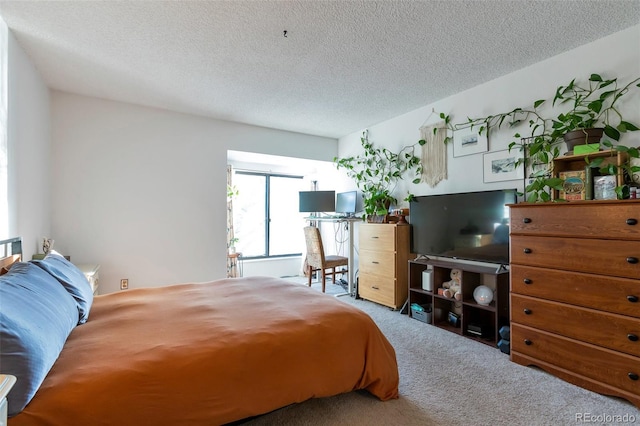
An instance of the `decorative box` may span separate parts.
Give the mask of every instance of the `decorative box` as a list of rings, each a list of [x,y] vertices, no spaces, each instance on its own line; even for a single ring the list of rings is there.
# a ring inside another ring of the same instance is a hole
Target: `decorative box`
[[[577,171],[563,171],[559,173],[559,178],[563,179],[564,182],[559,194],[560,199],[563,199],[568,201],[579,200],[586,200],[586,185],[585,181],[586,177],[586,170],[579,170]]]

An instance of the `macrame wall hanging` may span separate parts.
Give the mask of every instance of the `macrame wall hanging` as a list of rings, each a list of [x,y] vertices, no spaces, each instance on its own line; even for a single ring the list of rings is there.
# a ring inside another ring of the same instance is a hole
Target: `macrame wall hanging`
[[[422,153],[421,160],[423,169],[422,176],[422,181],[428,184],[429,186],[434,187],[441,181],[447,179],[447,147],[444,142],[446,137],[447,131],[444,122],[432,125],[420,127],[420,137],[427,142],[422,147]]]

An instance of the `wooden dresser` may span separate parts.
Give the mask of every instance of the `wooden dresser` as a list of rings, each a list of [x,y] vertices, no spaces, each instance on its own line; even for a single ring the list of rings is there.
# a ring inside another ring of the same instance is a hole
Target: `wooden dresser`
[[[640,408],[640,200],[580,201],[564,203],[517,204],[511,206],[511,360],[524,365],[535,365],[567,381],[596,392],[625,398]]]
[[[361,298],[376,302],[395,309],[401,308],[408,296],[407,278],[408,274],[408,261],[410,257],[410,224],[388,224],[362,223],[359,228],[359,270],[358,293]]]

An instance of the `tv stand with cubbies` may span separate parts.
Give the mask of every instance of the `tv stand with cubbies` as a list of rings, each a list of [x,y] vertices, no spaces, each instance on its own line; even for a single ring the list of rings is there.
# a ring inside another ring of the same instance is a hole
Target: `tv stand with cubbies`
[[[414,303],[421,305],[432,305],[431,325],[442,328],[455,333],[489,345],[495,346],[499,339],[499,331],[502,326],[509,325],[509,270],[502,265],[489,266],[483,265],[462,263],[455,260],[440,260],[420,258],[414,260],[410,260],[408,266],[408,295],[409,308]],[[438,294],[438,288],[442,288],[442,283],[449,281],[452,269],[458,269],[462,271],[461,284],[461,301]],[[489,305],[481,305],[476,302],[473,296],[474,289],[482,284],[494,290],[494,297]],[[431,291],[423,289],[422,277],[425,270],[431,270],[432,284]],[[459,316],[459,322],[457,326],[451,324],[448,317],[451,311]],[[412,317],[411,308],[408,315]]]

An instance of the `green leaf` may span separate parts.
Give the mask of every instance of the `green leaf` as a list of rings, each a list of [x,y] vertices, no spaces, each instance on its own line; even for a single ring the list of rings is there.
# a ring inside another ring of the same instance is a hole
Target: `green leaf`
[[[614,91],[610,91],[604,92],[600,95],[600,100],[604,100],[612,95],[614,95],[616,93],[615,89]]]
[[[546,101],[543,99],[542,99],[540,100],[535,101],[533,107],[534,105],[534,109],[538,108],[541,105]]]
[[[597,113],[598,113],[601,111],[603,104],[602,100],[595,100],[588,104],[588,108],[593,111]]]
[[[602,82],[599,86],[600,89],[604,88],[616,82],[618,80],[616,79],[612,79],[610,80],[609,80]]]
[[[602,81],[602,77],[600,75],[596,74],[591,74],[589,81],[592,81],[597,82]]]
[[[551,198],[550,194],[545,192],[541,192],[540,194],[539,192],[539,197],[543,202],[547,202],[551,200]]]
[[[564,180],[559,178],[551,178],[545,180],[545,184],[549,187],[557,190],[561,190],[563,188]]]
[[[603,156],[589,161],[587,163],[590,167],[597,168],[599,168],[602,163],[604,160]]]
[[[421,147],[422,146],[426,144],[426,141],[423,139],[422,139],[418,141],[418,143]]]
[[[605,126],[604,131],[605,135],[614,140],[619,141],[620,137],[620,132],[616,129],[610,126]]]
[[[625,121],[621,121],[620,125],[624,125],[626,131],[636,131],[640,130],[637,126],[629,122]]]

